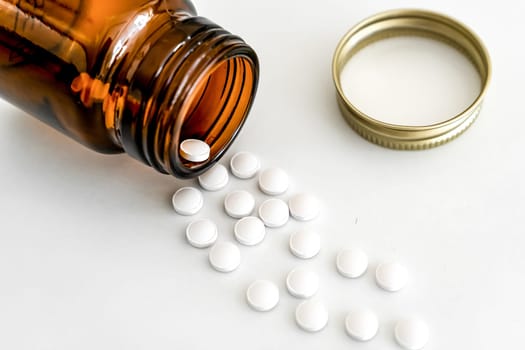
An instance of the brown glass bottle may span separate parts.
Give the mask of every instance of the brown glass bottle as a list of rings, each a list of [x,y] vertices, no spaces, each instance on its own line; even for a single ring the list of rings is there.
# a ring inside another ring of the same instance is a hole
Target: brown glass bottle
[[[6,100],[92,149],[105,153],[125,152],[161,172],[184,178],[195,176],[206,169],[222,156],[240,130],[251,107],[257,86],[259,70],[256,54],[243,40],[202,17],[198,17],[192,3],[183,0],[0,0],[0,97]],[[190,163],[179,156],[179,142],[189,138],[201,139],[211,146],[211,158],[204,163]]]

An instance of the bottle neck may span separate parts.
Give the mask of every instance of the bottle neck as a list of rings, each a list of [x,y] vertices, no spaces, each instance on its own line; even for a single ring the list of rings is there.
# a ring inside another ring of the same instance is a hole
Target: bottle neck
[[[107,61],[102,64],[100,79],[111,84],[109,97],[104,103],[106,125],[115,143],[121,146],[128,154],[161,172],[183,178],[196,176],[214,164],[226,151],[241,129],[252,105],[257,88],[259,69],[256,53],[243,41],[205,18],[179,14],[166,19],[166,13],[148,18],[148,13],[139,15],[138,25],[145,25],[139,21],[148,22],[147,27],[151,27],[140,35],[133,33],[134,39],[123,40],[129,32],[123,30],[120,41],[114,41],[106,56]],[[211,148],[211,156],[206,162],[194,163],[184,160],[179,154],[179,144],[189,138],[205,141]],[[133,26],[126,30],[133,32]]]

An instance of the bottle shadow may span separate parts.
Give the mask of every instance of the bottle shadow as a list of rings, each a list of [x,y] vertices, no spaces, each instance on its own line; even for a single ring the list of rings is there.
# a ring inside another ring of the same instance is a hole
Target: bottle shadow
[[[42,186],[56,186],[58,190],[66,188],[75,191],[89,191],[99,198],[103,196],[108,197],[117,197],[117,202],[140,200],[140,207],[156,208],[161,204],[163,208],[171,210],[170,199],[175,190],[183,186],[187,186],[191,181],[177,179],[171,176],[158,173],[153,169],[124,154],[110,155],[100,154],[85,147],[50,127],[27,115],[21,111],[15,110],[8,112],[6,136],[3,141],[9,148],[9,155],[2,160],[4,165],[11,172],[20,174],[26,180]]]

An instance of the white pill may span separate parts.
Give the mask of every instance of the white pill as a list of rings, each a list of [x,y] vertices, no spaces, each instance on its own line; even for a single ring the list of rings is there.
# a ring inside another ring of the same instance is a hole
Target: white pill
[[[375,337],[378,331],[379,327],[379,322],[377,317],[375,313],[369,310],[357,310],[348,314],[345,321],[345,328],[349,336],[356,340],[361,341],[368,341]]]
[[[211,153],[210,147],[207,143],[200,140],[194,139],[188,139],[183,141],[180,145],[180,154],[185,160],[193,162],[204,162],[210,158],[210,151]]]
[[[208,191],[218,191],[224,188],[228,183],[229,179],[229,175],[227,169],[222,164],[217,164],[209,170],[198,178],[199,183],[202,188]]]
[[[344,250],[339,253],[337,257],[336,262],[337,269],[342,276],[349,278],[357,278],[363,275],[366,271],[368,267],[368,258],[365,252],[359,249],[352,249],[350,250]]]
[[[309,230],[301,230],[291,235],[289,243],[290,251],[297,257],[303,259],[310,259],[314,257],[319,254],[321,246],[321,240],[319,234],[313,231]]]
[[[396,324],[395,331],[395,338],[399,345],[408,350],[419,350],[424,348],[429,341],[430,333],[427,324],[422,320],[415,318],[400,321]]]
[[[290,199],[289,204],[290,212],[293,218],[300,221],[309,221],[314,219],[318,216],[320,211],[320,207],[319,202],[316,197],[308,194],[300,194],[295,196]]]
[[[325,306],[320,300],[316,299],[311,299],[301,303],[297,308],[295,313],[296,321],[299,327],[306,331],[311,332],[316,332],[320,331],[325,328],[328,322],[328,312]]]
[[[233,156],[230,162],[230,167],[232,174],[238,178],[243,179],[248,179],[253,177],[259,171],[260,167],[260,162],[258,158],[254,155],[250,153],[246,152],[239,152]]]
[[[173,196],[172,201],[175,211],[181,215],[189,216],[194,215],[199,212],[202,207],[204,202],[202,194],[198,189],[191,187],[183,187],[176,192]]]
[[[201,220],[195,221],[189,224],[186,229],[186,237],[188,241],[193,247],[198,248],[207,248],[213,245],[216,241],[218,237],[218,230],[216,225],[210,220],[203,219]]]
[[[238,268],[240,264],[240,251],[238,247],[232,243],[228,242],[221,242],[215,244],[211,249],[209,253],[209,261],[212,267],[216,270],[220,272],[231,272]]]
[[[241,219],[235,224],[234,229],[234,234],[238,242],[244,245],[248,246],[252,246],[256,245],[260,243],[264,240],[266,233],[266,229],[264,224],[259,218],[255,217],[246,217]]]
[[[276,307],[279,301],[279,291],[277,286],[273,282],[263,280],[259,280],[252,283],[248,288],[246,294],[247,302],[254,310],[264,312],[269,311]]]
[[[278,195],[282,194],[286,192],[289,186],[289,178],[286,172],[279,168],[270,168],[261,172],[259,179],[259,186],[262,192],[269,195]]]
[[[379,286],[385,290],[392,292],[396,292],[400,290],[407,284],[408,280],[408,272],[404,266],[396,262],[390,263],[384,263],[379,265],[376,270],[376,281]]]
[[[289,292],[294,297],[306,299],[310,298],[316,294],[319,288],[319,279],[318,275],[314,272],[305,268],[298,268],[291,271],[288,275],[286,281],[286,285]]]
[[[283,226],[288,222],[289,216],[289,209],[286,203],[279,199],[269,199],[262,203],[259,209],[259,216],[266,226],[271,228],[275,228]]]
[[[248,216],[253,212],[255,205],[255,200],[253,196],[249,192],[245,191],[234,191],[236,192],[229,193],[226,197],[224,203],[225,210],[228,215],[234,218],[240,218]]]

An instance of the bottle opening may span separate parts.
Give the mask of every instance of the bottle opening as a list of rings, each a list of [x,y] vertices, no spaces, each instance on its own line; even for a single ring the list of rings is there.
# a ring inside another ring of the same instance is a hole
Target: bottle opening
[[[206,142],[211,148],[210,158],[205,163],[212,162],[222,155],[236,136],[243,124],[251,106],[256,84],[256,76],[253,61],[245,57],[239,56],[219,62],[214,66],[199,80],[186,105],[183,109],[183,122],[179,140],[183,141],[187,139],[196,139]],[[202,166],[204,164],[189,161],[179,157],[184,167],[191,169]]]

